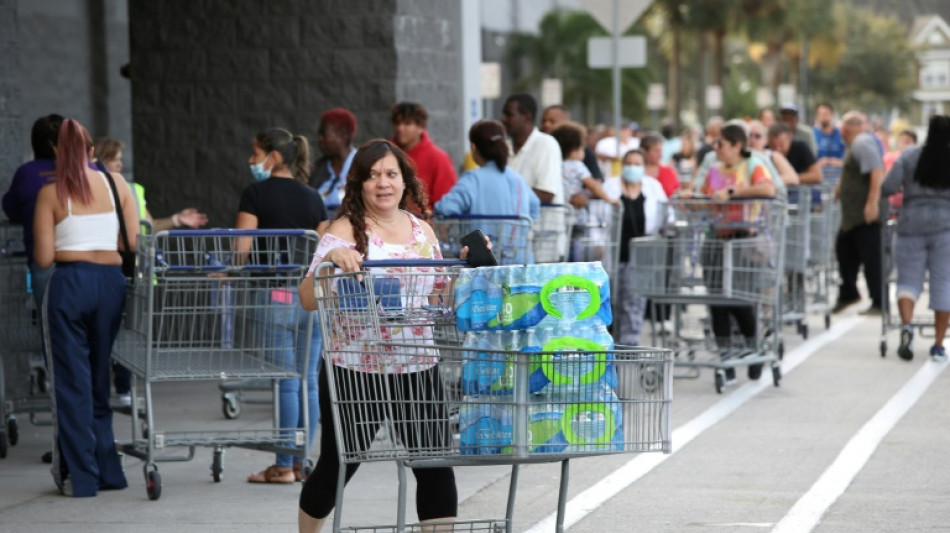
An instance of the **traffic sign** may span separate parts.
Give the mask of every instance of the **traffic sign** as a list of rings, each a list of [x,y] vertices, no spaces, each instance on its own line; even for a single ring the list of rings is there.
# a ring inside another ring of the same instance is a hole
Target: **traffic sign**
[[[641,36],[620,37],[618,47],[618,66],[624,68],[638,68],[646,66],[646,38]],[[588,41],[588,68],[611,68],[615,65],[613,59],[614,43],[612,37],[591,37]]]
[[[622,33],[639,18],[642,13],[652,4],[654,0],[580,0],[580,4],[610,33],[614,32],[615,9],[615,3],[617,3],[617,14],[616,18],[618,33]]]

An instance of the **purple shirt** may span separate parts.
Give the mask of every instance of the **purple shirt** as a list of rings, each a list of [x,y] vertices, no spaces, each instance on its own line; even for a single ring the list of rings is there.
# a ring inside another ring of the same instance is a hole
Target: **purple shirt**
[[[3,196],[2,205],[4,211],[11,222],[20,223],[23,227],[24,242],[28,261],[33,263],[33,231],[34,215],[38,194],[41,188],[55,180],[55,159],[36,159],[20,166],[16,171],[9,189]]]

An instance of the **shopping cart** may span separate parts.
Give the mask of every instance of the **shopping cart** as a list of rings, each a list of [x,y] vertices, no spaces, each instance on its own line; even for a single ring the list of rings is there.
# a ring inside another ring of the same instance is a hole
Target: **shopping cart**
[[[784,201],[777,199],[745,199],[720,202],[707,199],[691,199],[673,198],[671,203],[677,221],[675,237],[648,237],[632,239],[629,258],[636,266],[636,275],[632,281],[636,291],[658,303],[681,304],[727,305],[732,306],[748,305],[754,307],[757,324],[754,338],[750,342],[733,334],[731,339],[714,339],[705,325],[703,346],[712,357],[696,357],[696,346],[690,343],[687,358],[677,358],[676,365],[696,369],[705,367],[715,369],[715,388],[720,394],[727,381],[727,369],[760,364],[770,364],[774,383],[778,385],[781,378],[780,362],[784,349],[781,337],[782,295],[781,287],[784,268],[786,210]],[[674,344],[684,335],[677,329],[669,342]],[[683,323],[676,317],[676,328]]]
[[[6,458],[9,446],[17,445],[19,437],[19,426],[16,414],[28,414],[33,425],[49,425],[49,420],[40,419],[37,415],[51,412],[51,400],[47,389],[46,364],[43,358],[40,320],[31,288],[30,277],[24,246],[22,226],[3,221],[0,225],[0,423],[0,458]]]
[[[785,239],[785,265],[786,277],[783,314],[783,324],[795,324],[797,332],[805,339],[808,337],[806,280],[808,274],[810,243],[810,222],[809,218],[812,208],[812,189],[808,187],[793,186],[788,189],[787,221]]]
[[[539,220],[534,223],[532,244],[534,251],[534,262],[541,263],[564,262],[569,256],[570,236],[574,221],[574,208],[568,204],[541,204]]]
[[[831,315],[834,299],[831,294],[837,274],[835,246],[841,218],[840,204],[834,200],[834,185],[825,183],[808,187],[812,189],[812,204],[809,214],[809,232],[808,275],[806,279],[806,287],[807,309],[809,313],[823,315],[826,329],[830,327]]]
[[[575,210],[575,221],[572,232],[571,255],[571,260],[577,262],[585,262],[600,261],[612,280],[616,274],[618,269],[623,212],[622,204],[611,204],[602,200],[591,200],[586,208]]]
[[[340,465],[379,461],[396,461],[399,489],[396,525],[341,528],[346,467],[339,470],[333,531],[420,532],[421,524],[405,524],[406,467],[417,468],[498,464],[513,465],[505,518],[454,523],[452,531],[512,531],[519,464],[558,461],[562,463],[556,531],[562,531],[567,492],[569,459],[592,455],[671,451],[669,417],[672,388],[672,352],[668,350],[615,348],[596,351],[536,351],[466,347],[459,338],[451,347],[436,343],[436,330],[455,327],[454,286],[460,264],[454,261],[364,261],[362,273],[339,273],[330,263],[320,264],[314,290],[324,339],[325,371],[333,373],[328,385]],[[558,386],[538,389],[540,376]],[[389,437],[374,442],[381,427]],[[399,370],[397,374],[378,373],[387,367]]]
[[[532,218],[525,216],[454,215],[456,216],[437,216],[431,220],[432,227],[440,244],[442,255],[446,258],[458,258],[461,248],[460,239],[472,231],[479,229],[492,240],[494,254],[501,265],[528,264],[534,262],[531,256]]]
[[[222,480],[224,448],[233,446],[307,457],[307,428],[280,427],[275,404],[273,429],[235,429],[229,425],[202,431],[158,429],[153,385],[166,382],[207,381],[257,378],[271,380],[276,394],[279,379],[300,379],[306,395],[307,379],[301,379],[307,360],[286,361],[298,338],[309,339],[314,318],[298,319],[297,284],[306,272],[318,241],[316,232],[299,230],[176,230],[140,237],[135,278],[129,292],[126,316],[114,349],[113,358],[132,372],[132,398],[136,398],[139,379],[144,385],[144,416],[147,431],[141,431],[139,417],[131,417],[133,439],[117,444],[125,453],[144,460],[143,470],[149,499],[159,499],[162,485],[156,462],[192,460],[197,446],[213,447],[212,476],[215,482]],[[161,455],[156,453],[172,447],[188,448],[187,455]],[[275,333],[279,329],[289,333],[285,338]],[[307,335],[295,334],[305,328]],[[305,403],[303,420],[307,419]]]

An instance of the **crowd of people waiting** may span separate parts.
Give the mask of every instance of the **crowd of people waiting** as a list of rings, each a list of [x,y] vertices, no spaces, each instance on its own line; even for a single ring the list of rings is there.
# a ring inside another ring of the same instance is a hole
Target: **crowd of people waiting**
[[[309,139],[281,128],[265,129],[252,140],[249,173],[254,180],[244,191],[236,211],[237,229],[312,228],[323,236],[316,255],[352,272],[364,258],[441,256],[435,234],[426,221],[433,215],[525,216],[537,222],[543,204],[571,204],[581,223],[593,204],[622,205],[617,342],[637,345],[648,304],[631,289],[630,238],[656,234],[672,215],[660,208],[676,195],[705,195],[719,201],[746,196],[793,198],[789,186],[824,183],[832,186],[842,214],[836,245],[841,288],[833,312],[840,312],[860,300],[856,281],[862,266],[872,304],[863,314],[881,314],[881,202],[884,194],[901,213],[897,255],[899,309],[904,326],[897,354],[907,361],[913,357],[910,321],[915,301],[920,297],[925,269],[930,271],[930,305],[936,312],[937,335],[929,355],[944,360],[943,333],[950,318],[950,279],[940,266],[950,253],[949,222],[950,117],[933,117],[925,144],[918,147],[914,130],[898,131],[895,141],[875,135],[864,113],[850,111],[837,119],[832,104],[817,105],[814,127],[802,124],[798,107],[790,103],[748,119],[710,118],[701,134],[689,128],[678,136],[670,124],[655,132],[644,132],[636,122],[625,122],[617,132],[572,122],[567,108],[557,105],[540,110],[533,96],[518,93],[505,100],[501,120],[480,120],[468,131],[469,154],[460,176],[448,155],[429,137],[427,109],[418,103],[402,102],[391,107],[391,140],[375,139],[356,148],[357,118],[348,109],[334,108],[320,115],[315,141],[322,155],[312,162]],[[94,141],[78,121],[50,114],[37,120],[30,135],[35,159],[19,167],[2,203],[9,220],[22,223],[34,297],[49,318],[45,338],[58,414],[53,456],[54,479],[64,493],[85,497],[126,485],[112,445],[109,360],[124,297],[119,250],[134,248],[142,219],[155,230],[206,225],[208,217],[193,207],[156,220],[146,207],[144,188],[122,178],[122,143],[108,137]],[[299,382],[280,383],[279,413],[281,425],[303,427],[301,402],[308,402],[312,440],[321,412],[327,413],[327,373],[319,371],[320,330],[314,327],[310,367],[304,373],[311,397],[302,398]],[[301,528],[316,530],[332,508],[335,453],[324,453],[301,498]],[[453,516],[457,508],[452,470],[419,472],[419,490],[435,496],[420,499],[419,516],[425,520]],[[728,337],[732,316],[744,337],[755,337],[756,320],[748,307],[722,307],[711,314],[716,339]],[[301,481],[301,465],[288,455],[278,455],[275,464],[248,477],[248,482],[281,484]],[[312,274],[304,281],[295,312],[279,318],[286,323],[305,320],[303,309],[312,309]],[[116,367],[116,394],[128,395],[128,372]],[[109,310],[90,323],[85,312],[91,309]],[[749,379],[759,379],[761,366],[751,365]],[[324,442],[335,442],[324,424]],[[126,230],[120,239],[120,216]]]

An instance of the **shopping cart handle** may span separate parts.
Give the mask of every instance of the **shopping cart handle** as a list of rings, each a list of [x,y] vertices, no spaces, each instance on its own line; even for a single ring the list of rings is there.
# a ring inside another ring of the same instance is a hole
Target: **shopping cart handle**
[[[547,203],[541,203],[540,206],[543,207],[564,207],[565,204]]]
[[[403,267],[443,267],[468,266],[469,264],[466,260],[444,259],[392,259],[390,260],[366,260],[362,262],[362,268],[380,268]]]
[[[439,215],[434,218],[437,220],[510,220],[522,220],[529,217],[521,215],[489,215],[467,214],[460,215]]]
[[[218,229],[196,230],[167,230],[159,233],[159,235],[165,234],[172,237],[191,236],[199,237],[216,236],[244,236],[255,237],[278,236],[301,236],[316,233],[312,230],[290,229],[243,229],[219,228]]]

